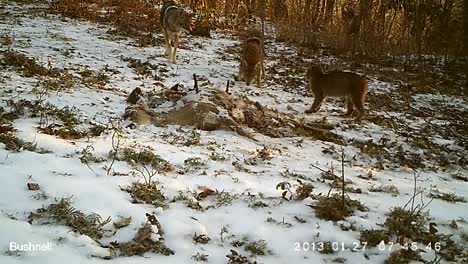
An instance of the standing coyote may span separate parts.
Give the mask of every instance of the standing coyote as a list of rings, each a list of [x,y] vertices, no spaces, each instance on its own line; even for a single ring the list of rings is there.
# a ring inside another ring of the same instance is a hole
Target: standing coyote
[[[191,16],[184,10],[175,4],[175,3],[171,1],[166,3],[165,3],[161,9],[160,18],[161,27],[163,32],[166,44],[166,48],[165,55],[169,57],[169,61],[176,63],[176,52],[178,47],[180,35],[182,31],[189,33],[190,29]]]
[[[241,54],[239,71],[238,76],[238,81],[244,81],[248,86],[256,76],[257,87],[260,87],[260,79],[265,77],[264,62],[264,50],[263,43],[261,39],[257,37],[250,37],[245,40],[243,49]]]
[[[304,112],[311,113],[318,111],[323,101],[326,97],[342,97],[346,99],[347,111],[343,114],[348,116],[354,113],[355,107],[359,112],[357,116],[357,120],[360,120],[364,114],[364,107],[363,107],[367,91],[367,82],[365,78],[357,74],[349,72],[336,71],[324,74],[318,66],[310,66],[307,72],[306,76],[309,82],[309,89],[315,96],[313,104],[309,109]]]

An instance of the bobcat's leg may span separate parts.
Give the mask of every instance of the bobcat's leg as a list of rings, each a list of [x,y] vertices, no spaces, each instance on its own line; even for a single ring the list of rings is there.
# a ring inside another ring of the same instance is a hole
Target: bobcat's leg
[[[344,100],[346,101],[347,111],[342,115],[347,116],[348,116],[352,115],[355,109],[354,110],[354,105],[352,99],[349,97],[348,97]]]
[[[318,111],[324,99],[325,98],[321,95],[315,95],[315,97],[314,101],[312,105],[309,109],[304,112],[306,113],[314,113]]]
[[[356,121],[361,121],[362,117],[365,115],[364,102],[364,97],[361,98],[357,97],[355,98],[351,98],[353,99],[353,103],[358,111],[358,114],[356,118]]]

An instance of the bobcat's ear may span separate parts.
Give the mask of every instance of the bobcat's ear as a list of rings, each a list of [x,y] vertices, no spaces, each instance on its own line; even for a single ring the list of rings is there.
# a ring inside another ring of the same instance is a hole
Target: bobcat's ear
[[[260,65],[261,67],[261,62],[260,61],[256,63],[254,67],[256,68],[254,69],[259,69]]]
[[[247,61],[245,59],[241,58],[241,63],[242,65],[246,65],[247,63]]]

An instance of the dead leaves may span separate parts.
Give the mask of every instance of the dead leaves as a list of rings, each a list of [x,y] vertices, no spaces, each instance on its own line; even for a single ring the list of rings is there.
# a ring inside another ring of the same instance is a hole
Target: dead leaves
[[[142,255],[147,252],[151,252],[158,253],[168,256],[174,254],[174,251],[169,248],[163,243],[164,237],[163,238],[164,233],[162,230],[161,224],[154,214],[146,213],[147,221],[141,225],[135,234],[132,240],[127,242],[119,242],[115,241],[110,243],[109,247],[112,253],[111,256],[107,257],[106,259],[112,258],[116,256],[127,256]],[[123,218],[122,224],[127,224],[130,219],[128,218]],[[116,224],[114,222],[114,227]]]
[[[216,194],[216,191],[213,190],[206,187],[204,187],[202,191],[197,194],[196,197],[197,200],[201,200],[209,196]]]
[[[40,188],[39,184],[35,183],[27,183],[27,186],[29,190],[34,191],[39,190]]]

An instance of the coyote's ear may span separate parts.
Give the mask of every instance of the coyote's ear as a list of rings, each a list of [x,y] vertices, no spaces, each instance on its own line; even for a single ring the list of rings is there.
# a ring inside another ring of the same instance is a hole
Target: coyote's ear
[[[247,61],[243,58],[241,58],[241,63],[242,65],[246,65],[247,63]]]
[[[195,18],[195,13],[191,12],[189,13],[186,14],[186,15],[189,22],[191,26],[192,27],[193,27],[196,19],[195,20],[196,16]]]
[[[258,69],[261,65],[261,61],[257,62],[255,65],[255,69]]]

